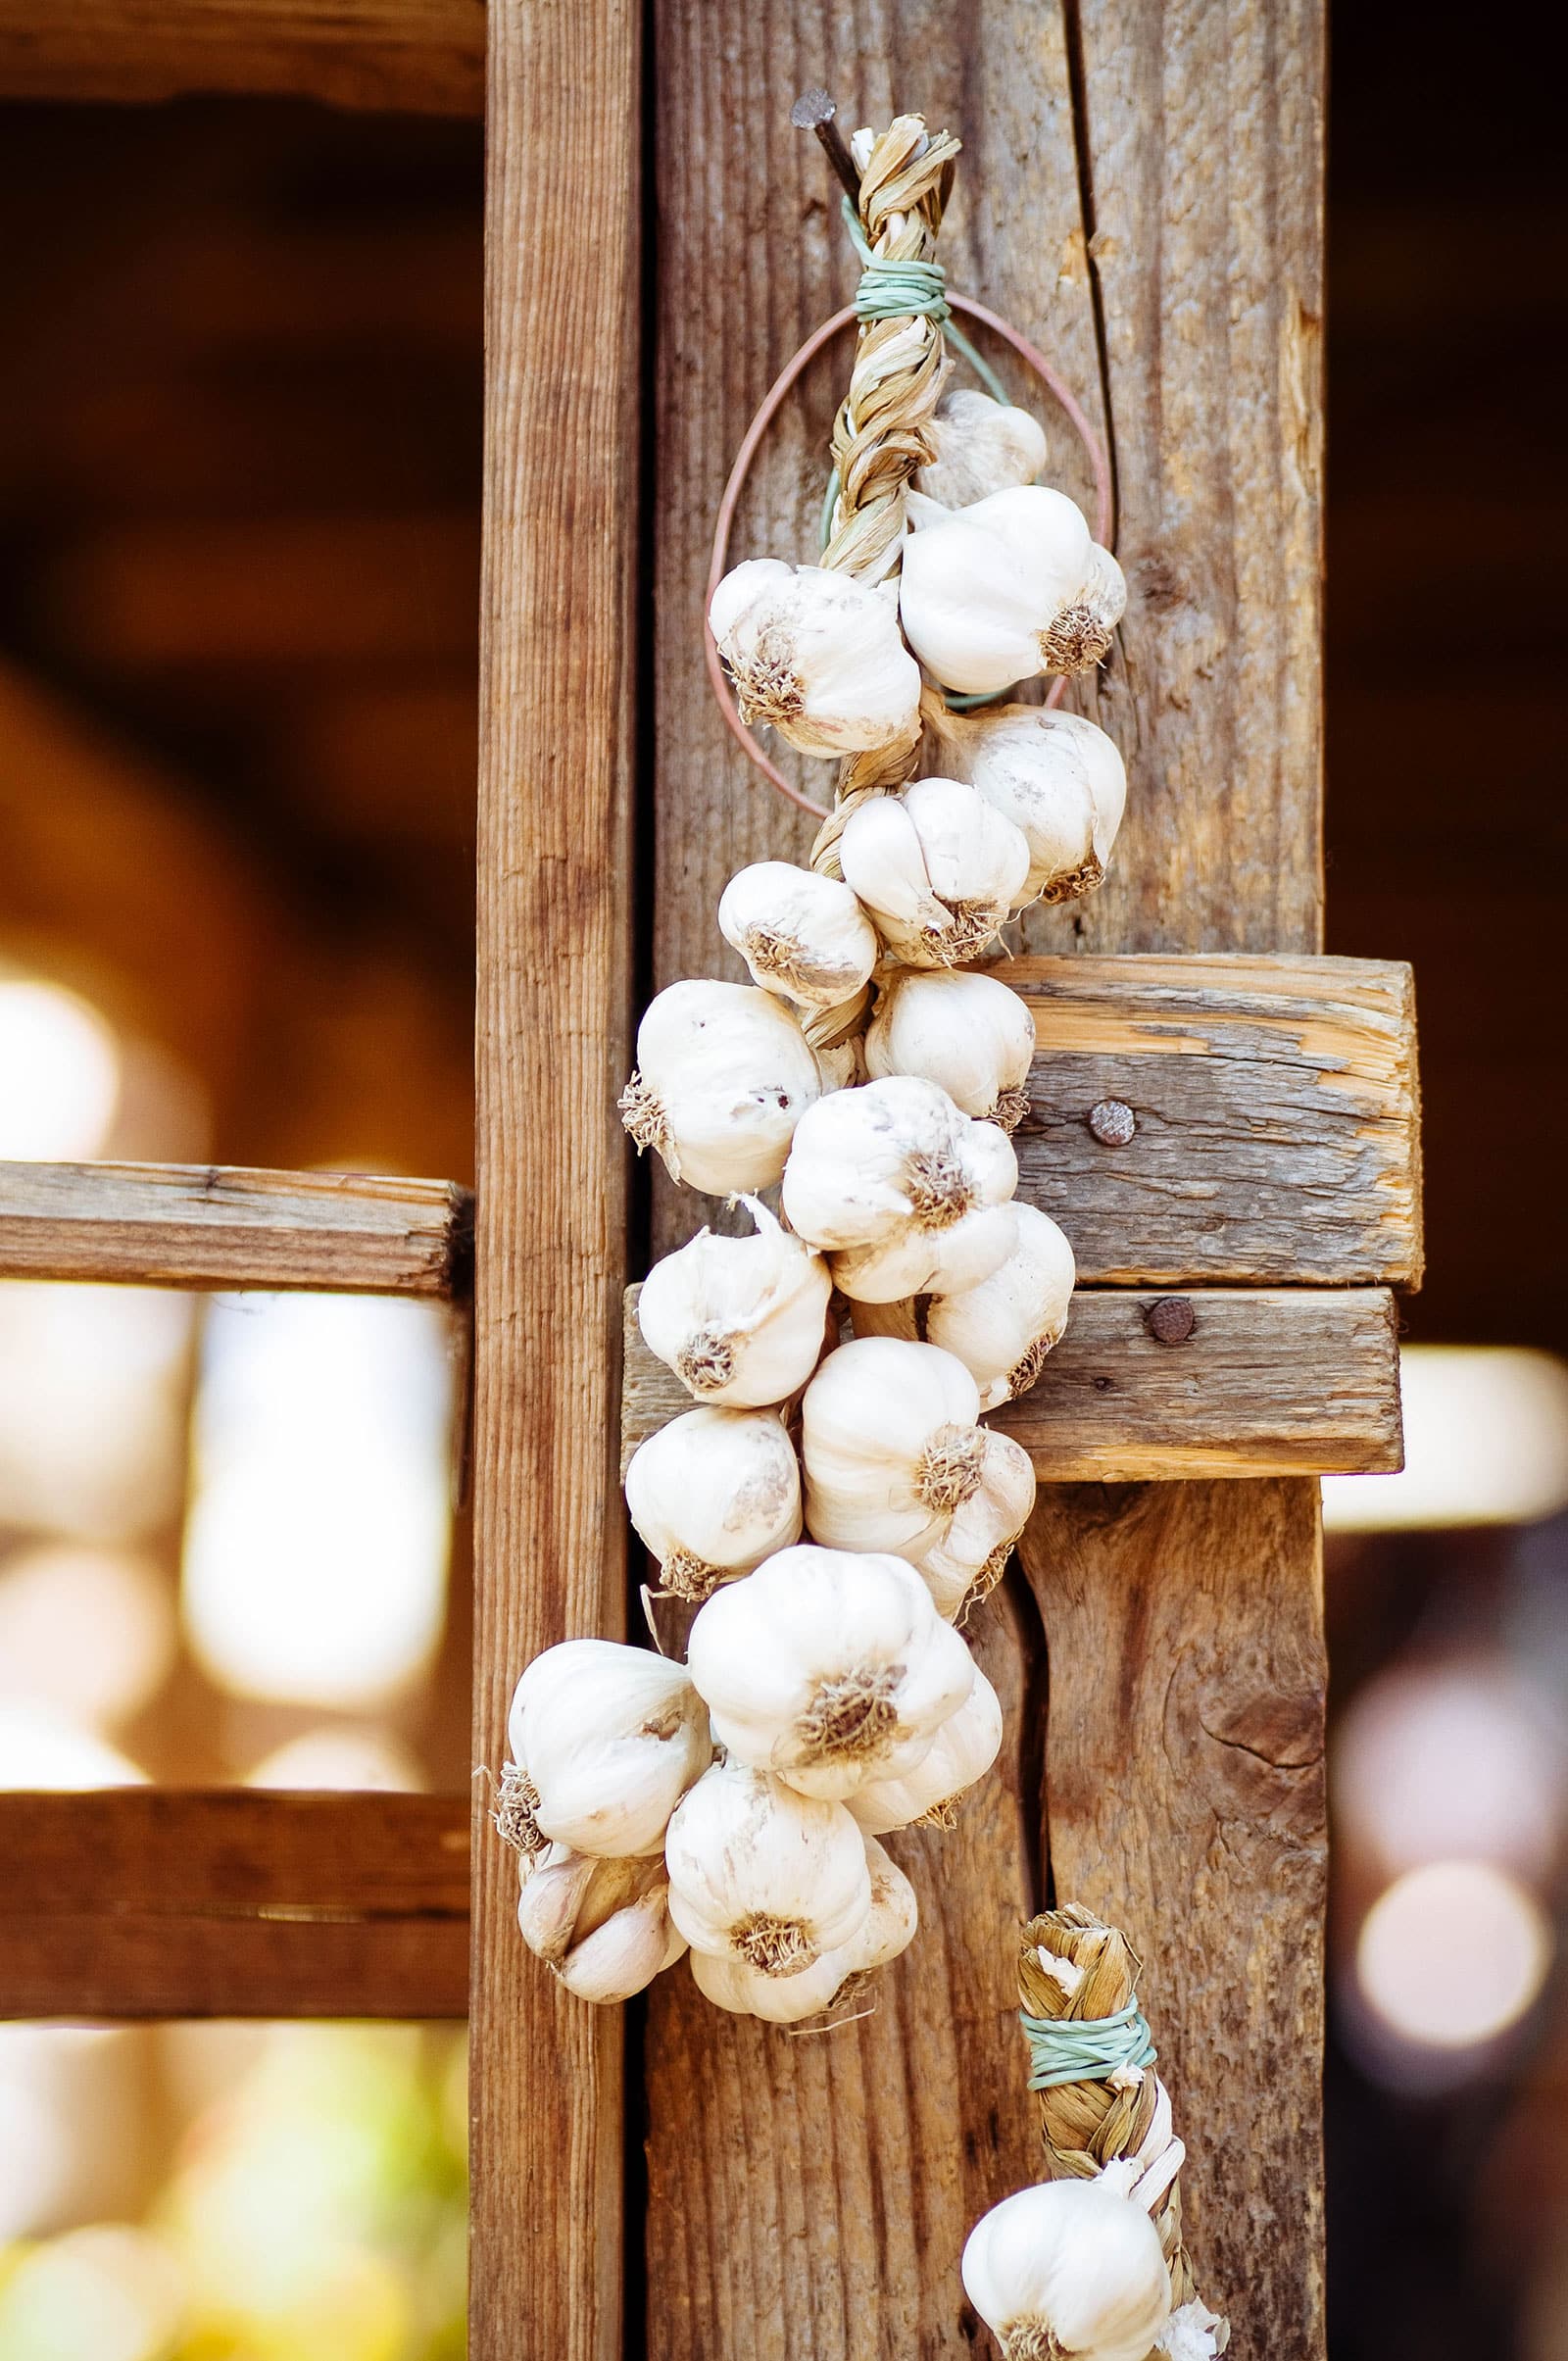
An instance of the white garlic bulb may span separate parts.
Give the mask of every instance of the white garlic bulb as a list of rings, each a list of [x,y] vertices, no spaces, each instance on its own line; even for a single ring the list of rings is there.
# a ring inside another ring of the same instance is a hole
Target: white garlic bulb
[[[1066,1329],[1076,1273],[1072,1247],[1054,1221],[1035,1206],[1015,1205],[1016,1239],[1012,1253],[989,1277],[968,1290],[948,1294],[926,1307],[926,1340],[955,1354],[971,1372],[979,1388],[983,1412],[1027,1393],[1038,1378],[1045,1359]]]
[[[540,1855],[519,1857],[518,1926],[530,1948],[556,1971],[563,1984],[578,1997],[601,2004],[628,2000],[687,1948],[668,1917],[668,1882],[662,1858],[603,1859],[553,1844]]]
[[[769,1977],[792,1978],[852,1940],[869,1914],[871,1887],[861,1831],[842,1803],[809,1798],[761,1771],[733,1761],[715,1766],[697,1782],[670,1821],[665,1844],[672,1920],[694,1950],[738,1960]]]
[[[515,1776],[504,1786],[498,1820],[522,1850],[535,1852],[552,1841],[585,1853],[625,1858],[658,1852],[673,1807],[712,1760],[712,1744],[706,1708],[685,1668],[639,1648],[589,1638],[560,1643],[532,1660],[515,1687],[509,1717],[509,1740]]]
[[[848,1297],[880,1302],[972,1286],[1005,1260],[1017,1241],[1012,1205],[1018,1170],[1011,1145],[1000,1127],[964,1116],[939,1085],[913,1077],[891,1076],[817,1101],[797,1127],[783,1181],[783,1209],[798,1234],[828,1254],[833,1280]]]
[[[919,1918],[913,1887],[872,1835],[865,1836],[865,1851],[871,1890],[870,1907],[860,1928],[844,1947],[827,1952],[800,1975],[778,1979],[751,1967],[738,1957],[690,1952],[693,1977],[704,1995],[724,2009],[777,2023],[796,2024],[849,1997],[844,1988],[902,1953],[913,1939]]]
[[[920,1760],[941,1725],[964,1701],[976,1673],[964,1641],[939,1617],[925,1583],[902,1558],[804,1545],[781,1550],[746,1579],[715,1594],[695,1617],[688,1644],[688,1668],[712,1716],[714,1737],[731,1757],[768,1771],[806,1795],[846,1798],[872,1777],[899,1777]]]
[[[749,865],[730,880],[718,904],[718,925],[725,939],[745,959],[755,983],[808,1008],[828,1008],[849,1001],[864,987],[877,958],[877,939],[853,891],[839,880],[783,861],[771,861]]]
[[[875,920],[878,932],[894,958],[912,967],[946,967],[971,960],[982,951],[1020,901],[1030,866],[1028,843],[1021,830],[973,787],[953,778],[926,777],[894,794],[871,796],[851,812],[836,847],[844,879]]]
[[[760,1189],[779,1180],[798,1117],[822,1091],[821,1071],[794,1017],[777,997],[755,987],[692,979],[671,985],[658,995],[642,1018],[637,1037],[638,1066],[618,1104],[627,1130],[639,1149],[657,1148],[674,1180],[721,1197]]]
[[[939,1613],[955,1620],[987,1596],[1001,1578],[1014,1545],[1033,1510],[1038,1483],[1028,1451],[1014,1439],[991,1429],[981,1429],[985,1437],[979,1485],[956,1512],[942,1539],[910,1560],[927,1585]]]
[[[989,804],[1018,826],[1029,844],[1030,863],[1019,906],[1038,900],[1055,904],[1094,889],[1104,875],[1126,805],[1126,771],[1120,753],[1106,733],[1083,715],[1015,704],[970,714],[937,711],[933,700],[925,714],[935,756],[955,776],[973,784]]]
[[[768,723],[801,752],[825,757],[871,751],[911,742],[918,725],[920,674],[900,634],[896,585],[871,586],[844,572],[813,566],[792,567],[777,560],[752,560],[735,566],[720,582],[710,605],[709,623],[746,721]]]
[[[984,1776],[1000,1754],[1004,1731],[1003,1708],[995,1688],[977,1666],[973,1687],[961,1706],[941,1725],[928,1750],[911,1770],[898,1778],[877,1778],[848,1797],[848,1805],[859,1825],[873,1836],[915,1824],[946,1827],[955,1825],[957,1805],[964,1793]]]
[[[686,1599],[705,1599],[719,1586],[750,1574],[762,1561],[799,1539],[802,1527],[799,1467],[793,1446],[776,1412],[703,1407],[681,1414],[647,1438],[634,1453],[625,1473],[625,1499],[634,1529],[661,1564],[663,1590]]]
[[[941,684],[964,694],[993,694],[1040,673],[1073,673],[1091,668],[1106,655],[1126,603],[1126,583],[1113,556],[1094,543],[1082,514],[1071,500],[1056,490],[1033,485],[1004,489],[954,513],[911,493],[906,505],[913,530],[903,548],[901,614],[908,647]]]
[[[1034,1020],[1028,1005],[1000,978],[967,971],[895,970],[881,986],[874,1017],[865,1037],[865,1059],[871,1076],[906,1075],[925,1079],[944,1089],[962,1112],[974,1118],[995,1122],[1010,1134],[1027,1110],[1026,1083],[1037,1045]]]
[[[1043,2361],[1060,2355],[1082,2356],[1084,2361],[1146,2361],[1170,2311],[1171,2287],[1157,2234],[1145,2210],[1123,2191],[1117,2166],[1090,2180],[1062,2180],[1022,2189],[993,2208],[972,2231],[964,2248],[960,2272],[968,2298],[1001,2342],[1005,2361]]]
[[[951,510],[968,506],[1001,489],[1034,482],[1047,463],[1047,439],[1044,429],[1028,411],[997,401],[977,388],[964,387],[946,394],[939,403],[930,430],[938,456],[915,474],[915,490]]]
[[[978,1493],[985,1472],[988,1433],[978,1426],[978,1392],[970,1375],[955,1357],[928,1345],[881,1337],[855,1339],[828,1355],[804,1396],[802,1407],[807,1525],[815,1542],[839,1549],[894,1552],[910,1560],[945,1538],[957,1511]]]
[[[822,1353],[832,1280],[822,1255],[787,1232],[757,1197],[745,1196],[756,1233],[747,1239],[716,1235],[707,1229],[655,1265],[642,1286],[637,1316],[645,1343],[700,1402],[712,1406],[747,1408],[779,1403],[805,1384]]]

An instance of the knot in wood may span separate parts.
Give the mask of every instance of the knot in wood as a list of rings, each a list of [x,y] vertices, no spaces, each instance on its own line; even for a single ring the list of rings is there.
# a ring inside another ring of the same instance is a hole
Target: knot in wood
[[[1130,1143],[1136,1131],[1137,1121],[1134,1111],[1126,1103],[1116,1099],[1106,1099],[1096,1103],[1089,1112],[1088,1125],[1096,1139],[1107,1147],[1123,1147]]]

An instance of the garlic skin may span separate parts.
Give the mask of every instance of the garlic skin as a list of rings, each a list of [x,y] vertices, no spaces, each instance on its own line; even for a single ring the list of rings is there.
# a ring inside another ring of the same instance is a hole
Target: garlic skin
[[[749,1575],[760,1562],[799,1540],[802,1524],[799,1463],[782,1422],[775,1412],[702,1407],[680,1415],[647,1438],[634,1453],[625,1474],[625,1497],[633,1527],[661,1565],[663,1590],[686,1599],[707,1599],[716,1588]]]
[[[979,1486],[958,1508],[940,1541],[911,1560],[927,1586],[939,1613],[950,1619],[958,1619],[993,1590],[1035,1504],[1037,1481],[1029,1453],[1014,1438],[986,1428]]]
[[[1016,1157],[1003,1130],[964,1115],[940,1086],[915,1077],[890,1076],[819,1101],[799,1124],[782,1184],[784,1211],[797,1233],[827,1254],[834,1282],[848,1296],[873,1302],[970,1287],[1004,1262],[1017,1242],[1012,1201],[1017,1179]]]
[[[898,1778],[878,1778],[859,1788],[847,1803],[858,1824],[872,1837],[911,1825],[952,1828],[962,1795],[988,1772],[1000,1753],[1004,1732],[1003,1708],[995,1688],[978,1666],[970,1693],[958,1709],[942,1724],[930,1747],[913,1769]]]
[[[1054,905],[1093,890],[1103,880],[1126,805],[1126,770],[1120,752],[1106,733],[1083,715],[1015,704],[969,715],[940,711],[929,701],[925,716],[935,757],[1022,831],[1030,848],[1030,864],[1019,907],[1038,900]]]
[[[807,1390],[802,1406],[807,1526],[814,1541],[831,1549],[895,1553],[911,1561],[944,1540],[958,1509],[980,1490],[986,1465],[988,1432],[978,1427],[978,1389],[960,1361],[933,1347],[893,1338],[857,1338],[829,1354]]]
[[[1036,1048],[1035,1023],[1027,1004],[1004,982],[992,975],[908,969],[894,971],[881,986],[876,1011],[865,1038],[865,1060],[871,1076],[910,1075],[936,1084],[969,1117],[997,1123],[1010,1135],[1028,1108],[1026,1084]]]
[[[938,1615],[924,1581],[901,1558],[803,1545],[779,1551],[748,1578],[718,1593],[701,1609],[691,1629],[687,1651],[690,1675],[710,1710],[714,1736],[732,1758],[764,1770],[804,1795],[824,1799],[845,1799],[873,1778],[897,1778],[915,1767],[943,1724],[964,1702],[976,1674],[965,1643]]]
[[[825,1953],[804,1973],[779,1981],[733,1958],[691,1951],[693,1978],[707,1998],[726,2010],[783,2024],[798,2023],[847,1998],[846,1986],[901,1954],[910,1944],[918,1925],[918,1906],[912,1886],[872,1835],[865,1836],[865,1852],[871,1888],[871,1903],[862,1926],[845,1946]]]
[[[1084,2361],[1146,2361],[1170,2312],[1171,2287],[1157,2234],[1143,2207],[1121,2191],[1116,2167],[1092,2179],[1051,2182],[1020,2190],[992,2209],[972,2231],[963,2250],[961,2274],[967,2297],[1001,2342],[1005,2361],[1055,2361],[1062,2355],[1082,2356]]]
[[[1037,1207],[1021,1203],[1015,1205],[1016,1242],[1012,1254],[991,1275],[968,1290],[946,1295],[926,1307],[926,1339],[961,1360],[979,1386],[981,1410],[988,1411],[1029,1391],[1038,1379],[1044,1360],[1065,1331],[1076,1275],[1072,1247],[1056,1224]]]
[[[578,1639],[550,1648],[529,1664],[516,1685],[509,1715],[509,1742],[516,1778],[503,1789],[501,1817],[521,1850],[535,1852],[554,1842],[583,1853],[623,1858],[658,1854],[674,1805],[711,1762],[712,1743],[706,1708],[685,1668],[646,1650],[604,1640]]]
[[[554,1844],[542,1855],[519,1857],[518,1926],[530,1948],[556,1971],[561,1982],[578,1997],[600,2005],[623,2001],[646,1988],[656,1974],[681,1956],[687,1946],[668,1919],[668,1886],[662,1859],[599,1859]]]
[[[752,1238],[718,1237],[706,1228],[651,1270],[639,1296],[638,1320],[645,1343],[704,1404],[736,1409],[779,1404],[806,1383],[822,1353],[832,1281],[823,1256],[786,1231],[759,1199],[748,1194],[743,1199],[756,1226]]]
[[[747,723],[769,723],[799,751],[826,758],[911,743],[918,726],[919,670],[900,636],[896,585],[872,587],[844,572],[763,559],[744,562],[722,578],[709,609],[709,626],[733,683],[740,711]]]
[[[1034,482],[1046,465],[1048,450],[1045,430],[1027,410],[1000,403],[979,389],[963,387],[942,397],[930,429],[937,453],[935,461],[918,470],[913,481],[917,492],[952,511],[969,506],[1000,490]]]
[[[730,880],[718,904],[718,926],[726,941],[744,958],[755,983],[808,1009],[829,1008],[852,999],[866,983],[877,957],[877,939],[854,893],[843,882],[783,861],[769,861],[749,865]]]
[[[956,779],[934,776],[916,780],[899,794],[871,796],[850,814],[836,848],[844,879],[874,918],[879,935],[895,959],[911,967],[950,967],[973,959],[990,943],[1021,898],[1030,865],[1028,843],[1021,830],[973,787]]]
[[[776,996],[751,986],[693,979],[669,986],[659,994],[644,1014],[637,1036],[638,1064],[618,1104],[627,1130],[639,1149],[657,1148],[673,1180],[717,1196],[756,1192],[779,1180],[797,1120],[823,1089],[820,1069],[794,1017]]]
[[[904,544],[900,610],[906,637],[915,656],[944,687],[966,694],[994,694],[1040,673],[1074,673],[1092,668],[1106,655],[1126,604],[1126,584],[1114,558],[1094,543],[1078,506],[1056,490],[1031,484],[1002,490],[954,513],[912,494],[906,505],[913,531]]]
[[[708,1770],[675,1811],[664,1842],[672,1921],[696,1951],[739,1961],[769,1978],[791,1979],[849,1943],[863,1925],[870,1907],[871,1885],[861,1831],[842,1803],[809,1798],[764,1772],[731,1761]]]

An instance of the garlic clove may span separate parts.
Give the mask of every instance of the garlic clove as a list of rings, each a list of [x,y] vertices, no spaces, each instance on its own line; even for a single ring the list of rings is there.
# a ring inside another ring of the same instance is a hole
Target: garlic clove
[[[583,1639],[559,1644],[534,1659],[517,1682],[508,1719],[514,1777],[503,1790],[502,1815],[520,1849],[535,1853],[551,1841],[583,1852],[625,1858],[659,1852],[671,1811],[712,1759],[708,1712],[685,1668],[644,1649],[601,1640]]]
[[[793,1445],[775,1412],[698,1408],[674,1419],[640,1444],[625,1472],[625,1495],[633,1527],[661,1564],[663,1589],[685,1599],[705,1599],[719,1586],[747,1575],[764,1559],[798,1540],[802,1527],[799,1468]]]
[[[1032,415],[1020,407],[1003,404],[976,388],[959,388],[942,397],[930,429],[937,456],[917,472],[914,481],[918,493],[954,511],[972,504],[999,490],[1033,482],[1045,467],[1048,455],[1046,432]]]
[[[905,543],[901,579],[901,614],[906,637],[915,656],[944,687],[966,694],[990,695],[1044,672],[1069,673],[1091,668],[1106,654],[1126,602],[1125,582],[1113,557],[1094,544],[1080,510],[1064,494],[1029,484],[997,491],[969,507],[935,516],[910,504],[914,530]]]
[[[1009,1204],[977,1206],[954,1225],[936,1232],[912,1227],[900,1239],[832,1255],[830,1261],[834,1282],[846,1297],[857,1301],[892,1302],[922,1294],[937,1296],[953,1290],[969,1290],[997,1270],[1014,1251],[1016,1240],[1015,1208]]]
[[[842,1803],[808,1798],[768,1774],[736,1761],[714,1766],[700,1779],[670,1819],[665,1845],[672,1920],[694,1950],[739,1960],[770,1977],[786,1979],[802,1973],[857,1934],[870,1908],[871,1887],[861,1833]]]
[[[787,1007],[772,993],[720,981],[691,980],[669,986],[651,1003],[638,1030],[638,1066],[618,1104],[627,1130],[639,1149],[657,1148],[674,1180],[720,1197],[759,1190],[779,1180],[799,1115],[821,1094],[822,1076],[815,1057]]]
[[[978,1389],[960,1361],[930,1346],[887,1337],[857,1338],[828,1355],[802,1400],[802,1431],[807,1525],[814,1541],[832,1549],[917,1556],[943,1540],[956,1512],[981,1487],[986,1461],[986,1431],[978,1427]]]
[[[717,1236],[706,1229],[651,1270],[639,1296],[638,1316],[643,1339],[699,1402],[731,1409],[778,1404],[805,1384],[822,1353],[832,1281],[823,1256],[786,1231],[757,1197],[744,1197],[756,1228],[752,1238]]]
[[[1009,1142],[997,1127],[967,1118],[938,1085],[916,1078],[892,1076],[820,1100],[801,1120],[787,1165],[782,1192],[785,1214],[800,1237],[830,1254],[893,1244],[913,1229],[936,1235],[953,1228],[977,1207],[1008,1203],[1016,1187],[1017,1163]]]
[[[1047,2361],[1047,2356],[1081,2355],[1088,2361],[1146,2361],[1170,2312],[1171,2287],[1158,2237],[1148,2214],[1102,2176],[1091,2180],[1057,2181],[1022,2189],[991,2209],[971,2233],[963,2251],[960,2273],[968,2299],[999,2339],[1006,2361]]]
[[[927,1586],[901,1557],[861,1554],[803,1545],[780,1551],[748,1578],[716,1594],[698,1613],[688,1643],[689,1671],[712,1715],[714,1736],[732,1758],[767,1771],[803,1794],[830,1800],[846,1797],[873,1777],[897,1777],[919,1761],[943,1722],[962,1704],[976,1674],[964,1642],[937,1616]]]
[[[1037,1480],[1029,1453],[1015,1439],[987,1428],[979,1487],[957,1509],[941,1540],[911,1560],[926,1583],[940,1614],[956,1620],[986,1597],[999,1581],[1036,1501]]]
[[[622,1907],[571,1948],[557,1970],[561,1984],[577,1997],[599,2005],[625,2001],[641,1992],[669,1963],[670,1934],[667,1882],[662,1881],[642,1896]]]
[[[960,1359],[978,1384],[983,1412],[1030,1391],[1046,1358],[1065,1331],[1076,1275],[1071,1246],[1056,1224],[1037,1207],[1015,1203],[1016,1237],[1013,1252],[990,1275],[967,1290],[948,1293],[926,1309],[926,1339]]]
[[[1010,1134],[1027,1108],[1026,1085],[1036,1049],[1035,1022],[1026,1002],[996,976],[961,971],[904,969],[892,972],[881,985],[876,1011],[865,1038],[865,1062],[872,1078],[901,1075],[922,1078],[945,1090],[960,1110],[974,1119],[994,1122]]]
[[[719,584],[710,605],[709,624],[735,689],[740,711],[749,723],[770,723],[791,744],[807,754],[829,757],[911,744],[918,728],[919,673],[900,635],[896,591],[867,585],[848,573],[812,566],[792,567],[776,560],[753,560],[736,566]]]
[[[1004,921],[1029,873],[1029,848],[1021,831],[965,781],[933,776],[917,780],[898,795],[871,797],[849,815],[837,848],[844,878],[875,919],[881,938],[898,960],[918,967],[949,967],[978,956]]]
[[[521,1886],[517,1912],[519,1929],[531,1952],[553,1964],[560,1962],[571,1943],[581,1906],[598,1863],[594,1856],[578,1852],[564,1845],[551,1844],[539,1854],[518,1853]]]
[[[896,926],[903,935],[927,937],[933,946],[947,942],[952,932],[952,913],[934,893],[912,815],[903,796],[891,794],[870,797],[851,813],[839,840],[838,853],[845,882],[885,926]]]
[[[928,700],[926,721],[934,756],[1020,829],[1029,845],[1030,864],[1016,908],[1041,900],[1054,904],[1095,889],[1104,874],[1125,810],[1126,773],[1120,753],[1105,732],[1082,715],[1017,704],[970,715],[940,711]]]
[[[875,1836],[911,1825],[952,1828],[963,1794],[987,1773],[1000,1753],[1004,1732],[1003,1708],[995,1688],[977,1667],[973,1686],[963,1703],[940,1727],[930,1747],[913,1768],[899,1778],[879,1778],[857,1790],[847,1805],[862,1829]]]
[[[854,894],[844,882],[775,860],[749,865],[731,879],[718,904],[718,925],[727,942],[745,959],[755,983],[808,1008],[829,1008],[849,1000],[865,985],[877,958],[876,936]]]

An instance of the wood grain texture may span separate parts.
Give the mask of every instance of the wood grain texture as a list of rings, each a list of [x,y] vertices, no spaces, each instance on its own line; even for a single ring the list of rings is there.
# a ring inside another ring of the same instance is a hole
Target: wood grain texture
[[[1161,1343],[1151,1329],[1150,1314],[1170,1297],[1155,1291],[1078,1291],[1067,1330],[1030,1394],[997,1410],[988,1421],[1025,1445],[1042,1483],[1156,1481],[1339,1472],[1392,1472],[1402,1464],[1396,1313],[1388,1290],[1195,1291],[1180,1298],[1195,1314],[1191,1333],[1179,1343]],[[627,1291],[621,1451],[623,1466],[644,1438],[695,1404],[677,1377],[649,1352],[636,1325],[636,1287]]]
[[[1030,1077],[1030,1109],[1016,1136],[1021,1195],[1053,1214],[1072,1241],[1082,1279],[1091,1283],[1419,1284],[1422,1267],[1421,1180],[1413,977],[1402,963],[1298,957],[1020,959],[996,970],[1032,1004],[1040,1050]],[[1088,1125],[1089,1110],[1109,1099],[1131,1107],[1138,1127],[1125,1146],[1104,1146]]]
[[[471,1281],[472,1200],[457,1184],[378,1175],[293,1173],[217,1166],[0,1162],[0,1278],[95,1281],[195,1288],[313,1289],[462,1300]]]
[[[305,1795],[244,1791],[181,1792],[131,1788],[80,1794],[0,1795],[0,1859],[5,1865],[7,1904],[0,1916],[0,2015],[104,2018],[304,2016],[458,2017],[467,2008],[468,1798],[390,1795]]]
[[[343,107],[450,115],[477,115],[483,110],[485,0],[0,0],[0,96],[78,101],[154,101],[208,91],[308,97]]]
[[[623,1629],[625,1548],[615,1451],[627,1209],[627,1151],[613,1102],[629,1060],[634,597],[637,542],[640,13],[630,0],[492,0],[487,141],[486,477],[478,873],[478,1160],[473,1481],[476,1515],[474,1760],[500,1767],[511,1688],[532,1655],[564,1636]],[[516,1869],[475,1806],[470,2351],[473,2361],[512,2361],[523,2349],[563,2361],[608,2361],[621,2352],[623,2029],[618,2012],[582,2008],[541,1972],[516,1935]]]

